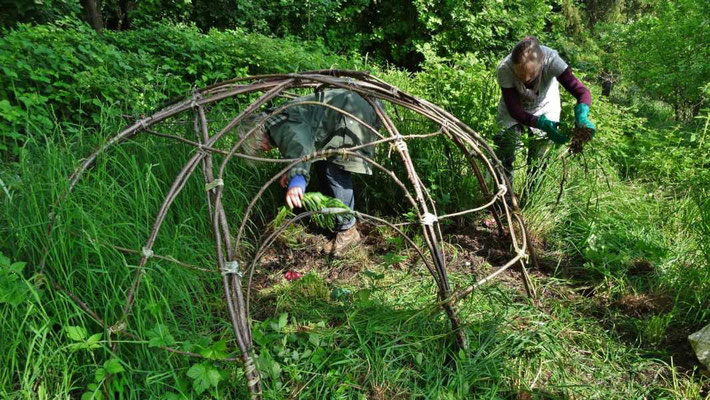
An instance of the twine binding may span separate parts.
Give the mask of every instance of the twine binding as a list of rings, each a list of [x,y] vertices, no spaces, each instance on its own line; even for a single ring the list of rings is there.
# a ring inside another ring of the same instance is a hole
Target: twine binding
[[[146,258],[151,258],[154,254],[153,250],[146,247],[143,247],[141,251],[142,256],[143,256]]]
[[[205,191],[211,191],[211,190],[216,188],[217,187],[222,187],[224,186],[224,182],[223,179],[216,179],[211,182],[205,185]]]
[[[242,278],[242,274],[240,270],[239,269],[239,265],[238,261],[230,261],[225,263],[223,268],[221,270],[222,275],[225,276],[231,274],[237,275],[240,278]]]
[[[439,221],[436,215],[430,213],[426,213],[422,216],[421,223],[424,225],[429,226],[433,226],[434,223]]]

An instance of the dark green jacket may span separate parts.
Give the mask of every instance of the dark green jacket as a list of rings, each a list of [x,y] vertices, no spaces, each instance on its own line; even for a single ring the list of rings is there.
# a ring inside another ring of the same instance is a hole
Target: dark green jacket
[[[367,128],[356,121],[333,109],[319,105],[305,104],[288,108],[278,115],[270,118],[266,125],[269,134],[273,142],[285,158],[299,158],[317,151],[346,148],[378,140],[377,136]],[[343,89],[329,89],[311,95],[300,97],[289,102],[315,101],[325,103],[343,110],[359,118],[374,128],[379,129],[380,123],[371,105],[357,93]],[[368,163],[357,157],[332,156],[327,159],[346,170],[354,173],[371,174],[372,170]],[[289,179],[295,175],[303,175],[308,181],[311,161],[296,164],[288,173]],[[358,150],[359,153],[370,158],[374,157],[374,146],[369,146]]]

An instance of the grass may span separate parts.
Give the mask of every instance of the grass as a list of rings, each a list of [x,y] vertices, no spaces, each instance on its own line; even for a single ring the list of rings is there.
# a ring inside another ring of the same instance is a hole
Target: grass
[[[327,281],[326,268],[353,268],[336,260],[292,283],[280,280],[256,294],[254,330],[266,398],[433,399],[661,399],[701,399],[709,396],[710,384],[681,346],[686,335],[709,320],[710,277],[703,240],[706,211],[696,192],[654,188],[652,174],[629,176],[606,153],[620,136],[597,137],[586,172],[580,161],[570,161],[568,183],[560,204],[554,207],[561,164],[553,163],[544,182],[523,210],[535,234],[546,242],[544,268],[533,276],[543,297],[538,305],[527,300],[520,288],[505,279],[476,292],[460,304],[459,310],[471,347],[464,352],[457,349],[445,316],[430,311],[436,289],[422,267],[412,268],[406,245],[386,238],[387,252],[358,255],[359,268],[348,280]],[[109,244],[140,249],[171,180],[189,154],[189,149],[149,137],[119,147],[101,159],[58,211],[58,224],[49,238],[46,234],[47,210],[62,189],[78,157],[96,145],[90,134],[71,137],[56,134],[29,139],[18,161],[0,170],[4,190],[0,249],[16,268],[3,266],[0,294],[0,398],[101,398],[103,383],[112,396],[127,398],[242,398],[247,394],[240,365],[221,361],[235,349],[226,316],[219,275],[195,271],[158,259],[149,261],[127,328],[136,337],[110,335],[65,294],[51,288],[46,279],[54,279],[83,300],[111,325],[119,318],[138,256],[120,253]],[[204,268],[214,268],[211,236],[199,171],[173,204],[153,250]],[[229,167],[225,198],[232,224],[269,171],[234,162]],[[272,216],[281,193],[270,191],[262,202],[251,239]],[[426,179],[441,186],[439,197],[457,177],[443,168]],[[156,348],[165,344],[204,355],[208,359],[192,359]],[[362,203],[368,212],[393,212],[374,195]],[[470,284],[473,277],[464,270],[455,270],[450,279],[457,288]],[[43,247],[51,241],[46,276],[38,269]],[[446,165],[450,159],[440,153],[427,161],[430,168]],[[659,301],[655,307],[634,308],[631,299]],[[441,150],[440,144],[425,144],[420,155]],[[459,199],[455,194],[446,207],[455,207]],[[408,129],[417,130],[422,125],[414,121]],[[101,137],[117,128],[107,125]],[[115,340],[121,343],[116,352],[111,349]],[[14,261],[28,262],[22,269]]]

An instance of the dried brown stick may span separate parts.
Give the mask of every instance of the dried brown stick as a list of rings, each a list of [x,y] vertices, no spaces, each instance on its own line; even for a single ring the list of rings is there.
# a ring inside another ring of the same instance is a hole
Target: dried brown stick
[[[151,257],[153,258],[171,262],[186,268],[202,272],[212,273],[213,275],[216,271],[204,268],[191,264],[180,261],[170,256],[164,256],[153,254]],[[141,251],[110,244],[107,244],[115,249],[124,253],[137,254],[141,254]]]

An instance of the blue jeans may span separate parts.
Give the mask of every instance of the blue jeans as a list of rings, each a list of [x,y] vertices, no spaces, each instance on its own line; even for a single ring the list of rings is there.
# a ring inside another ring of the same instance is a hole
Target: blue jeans
[[[354,209],[354,195],[351,172],[342,169],[336,165],[328,161],[317,161],[314,164],[319,180],[321,192],[326,195],[338,199],[351,209]],[[335,229],[338,231],[344,231],[354,226],[356,222],[354,215],[348,214],[341,214],[336,217],[336,225]]]

